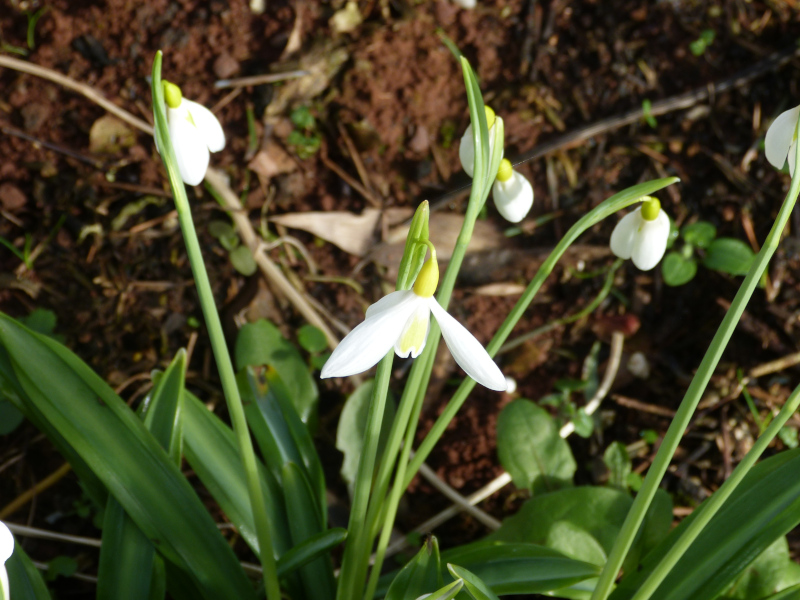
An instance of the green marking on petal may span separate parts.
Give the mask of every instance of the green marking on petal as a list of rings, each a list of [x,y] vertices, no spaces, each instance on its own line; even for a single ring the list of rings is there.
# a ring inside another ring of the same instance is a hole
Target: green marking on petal
[[[401,356],[408,356],[410,353],[417,354],[425,343],[428,329],[429,317],[417,311],[412,316],[401,334],[398,344]]]

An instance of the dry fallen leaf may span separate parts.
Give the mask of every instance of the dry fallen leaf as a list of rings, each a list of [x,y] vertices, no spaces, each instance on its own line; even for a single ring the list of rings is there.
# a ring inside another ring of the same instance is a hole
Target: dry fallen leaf
[[[93,153],[114,153],[119,152],[120,148],[133,146],[136,140],[135,132],[125,123],[119,119],[108,114],[101,117],[94,122],[90,130],[89,138],[90,144],[90,151]]]
[[[248,168],[265,178],[270,179],[275,176],[293,171],[297,169],[296,163],[286,151],[275,140],[268,140],[265,145],[254,157],[248,165]]]

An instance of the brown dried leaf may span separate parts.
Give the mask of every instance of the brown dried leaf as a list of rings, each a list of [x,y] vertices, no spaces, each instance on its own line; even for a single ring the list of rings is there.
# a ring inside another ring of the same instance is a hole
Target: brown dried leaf
[[[136,138],[135,134],[131,128],[125,123],[116,117],[107,114],[95,121],[91,127],[89,136],[90,140],[90,151],[93,153],[116,153],[122,148],[128,148],[134,145]]]

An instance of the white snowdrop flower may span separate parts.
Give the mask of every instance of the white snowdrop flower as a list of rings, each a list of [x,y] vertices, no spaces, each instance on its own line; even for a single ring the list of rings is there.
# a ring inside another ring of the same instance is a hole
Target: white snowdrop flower
[[[196,102],[183,98],[180,87],[164,80],[163,84],[165,100],[167,107],[167,120],[169,133],[177,161],[178,168],[182,179],[187,185],[197,185],[203,181],[209,164],[210,153],[222,150],[225,145],[225,136],[219,121],[211,111]]]
[[[473,336],[437,302],[433,295],[438,284],[439,271],[435,251],[431,245],[431,257],[423,266],[412,289],[393,292],[369,307],[364,321],[351,331],[338,345],[322,369],[321,378],[344,377],[363,372],[376,364],[394,347],[396,354],[402,358],[409,357],[416,358],[425,346],[430,326],[430,317],[432,312],[439,325],[446,343],[456,361],[467,374],[477,382],[492,390],[503,391],[507,388],[506,378],[477,339]]]
[[[650,367],[649,362],[646,357],[642,352],[634,352],[628,360],[627,365],[628,371],[635,377],[643,379],[647,379],[650,374]]]
[[[464,170],[471,178],[473,175],[475,152],[472,123],[466,129],[460,141],[459,148],[459,157]],[[491,157],[494,145],[494,135],[493,130],[495,122],[500,118],[495,116],[495,112],[489,107],[485,106],[485,111],[489,136],[489,156]]]
[[[529,181],[521,174],[513,169],[510,161],[504,158],[501,162],[498,171],[492,190],[494,201],[498,211],[508,222],[518,223],[527,215],[533,205],[534,197],[533,189]]]
[[[782,169],[788,157],[790,175],[793,175],[796,160],[797,142],[795,135],[796,126],[800,115],[800,105],[782,113],[776,118],[767,131],[765,139],[765,152],[767,160],[777,169]]]
[[[0,522],[0,591],[2,594],[0,597],[6,600],[10,599],[9,583],[7,573],[5,566],[6,561],[10,558],[13,552],[15,543],[10,530],[4,523]]]
[[[654,268],[662,258],[665,252],[670,230],[670,221],[665,212],[661,210],[659,200],[646,196],[644,201],[638,208],[621,219],[613,230],[610,240],[610,247],[613,253],[620,258],[627,259],[631,258],[638,268],[645,271]]]

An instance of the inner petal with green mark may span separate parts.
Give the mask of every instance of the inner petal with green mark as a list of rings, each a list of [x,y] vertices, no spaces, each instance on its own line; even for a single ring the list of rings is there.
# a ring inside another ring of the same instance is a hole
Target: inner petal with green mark
[[[426,303],[420,303],[408,319],[395,345],[395,351],[398,356],[404,358],[410,356],[415,359],[424,348],[429,330],[430,320],[430,310]]]

